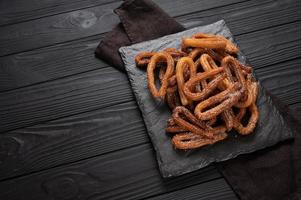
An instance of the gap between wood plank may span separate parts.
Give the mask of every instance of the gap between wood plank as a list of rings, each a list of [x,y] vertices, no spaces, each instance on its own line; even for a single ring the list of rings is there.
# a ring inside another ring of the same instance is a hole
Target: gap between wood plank
[[[301,20],[301,19],[299,19],[297,20],[291,21],[284,23],[279,24],[270,26],[266,28],[258,30],[253,31],[249,31],[241,34],[235,34],[234,37],[241,36],[246,34],[255,33],[259,31],[263,31],[269,29],[275,28],[281,26],[292,24],[298,22],[300,22]]]
[[[100,6],[109,4],[119,2],[123,2],[120,0],[112,0],[109,2],[103,3],[92,5],[94,6],[86,6],[74,9],[69,10],[56,13],[42,16],[37,17],[29,19],[17,21],[18,22],[11,22],[3,24],[0,24],[0,28],[11,25],[20,24],[22,23],[31,21],[44,18],[53,16],[61,14],[63,14],[76,11],[86,9]]]
[[[12,176],[8,178],[0,179],[0,183],[5,182],[12,179],[15,179],[26,176],[39,173],[40,172],[49,170],[61,167],[65,165],[71,165],[75,163],[80,162],[91,159],[101,156],[114,153],[120,151],[122,151],[128,149],[133,148],[144,145],[148,144],[150,145],[152,144],[148,141],[149,142],[140,143],[126,147],[125,147],[118,149],[114,150],[101,154],[99,154],[84,158],[77,160],[76,160],[69,162],[62,163],[54,166],[48,167],[50,168],[45,168],[41,170],[30,171],[30,172],[14,176]]]
[[[51,81],[55,81],[66,78],[79,75],[85,73],[87,73],[99,70],[100,69],[105,69],[113,66],[107,65],[106,65],[100,68],[96,68],[80,72],[72,74],[66,75],[64,76],[51,79],[48,79],[48,80],[35,83],[23,86],[17,87],[13,89],[9,89],[0,91],[0,95],[2,93],[9,92],[20,89],[25,89],[23,88],[35,86],[37,85],[46,83]]]
[[[175,192],[176,191],[181,191],[186,189],[192,187],[203,184],[207,184],[206,183],[218,180],[226,180],[222,177],[223,178],[218,177],[216,178],[214,178],[210,180],[203,182],[200,184],[198,184],[200,183],[191,185],[181,188],[182,189],[173,190],[163,193],[161,193],[149,196],[144,199],[147,200],[157,197],[164,195],[167,195]],[[230,190],[234,193],[231,188]],[[228,186],[228,183],[227,184]],[[230,189],[230,186],[229,187]]]
[[[227,7],[225,6],[230,6],[243,3],[244,2],[253,1],[251,0],[242,0],[242,1],[229,4],[225,5],[218,6],[210,8],[205,10],[199,11],[194,11],[187,14],[183,14],[175,16],[172,17],[175,18],[179,18],[185,16],[192,15],[190,14],[195,14],[201,12],[213,10],[220,8]]]

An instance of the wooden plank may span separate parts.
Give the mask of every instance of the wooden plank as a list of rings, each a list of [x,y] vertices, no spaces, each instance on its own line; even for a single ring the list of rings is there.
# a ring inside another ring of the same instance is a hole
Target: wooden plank
[[[251,1],[242,2],[199,12],[194,13],[182,16],[176,18],[177,21],[183,24],[186,28],[190,28],[214,22],[221,19],[224,19],[232,32],[236,35],[239,35],[284,24],[299,20],[301,19],[301,2],[296,0],[288,0],[284,1],[278,0],[255,0]]]
[[[183,189],[157,196],[149,198],[146,199],[148,200],[181,200],[185,199],[194,200],[230,200],[238,199],[232,190],[223,178],[218,179],[208,182],[188,187]]]
[[[12,177],[36,171],[42,170],[59,165],[94,156],[149,142],[140,114],[134,100],[125,103],[75,115],[65,118],[5,133],[0,135],[0,141],[6,149],[0,156],[1,165],[0,166],[0,180],[6,178]],[[301,103],[300,83],[301,79],[301,62],[301,58],[257,69],[256,73],[259,79],[265,87],[287,104]],[[70,101],[70,107],[76,102]],[[121,94],[121,99],[127,94]],[[125,124],[123,119],[127,119]],[[4,152],[10,152],[9,154]]]
[[[101,109],[84,113],[38,125],[5,133],[0,135],[0,146],[2,149],[0,152],[0,180],[6,179],[11,177],[29,173],[76,161],[122,149],[149,142],[142,118],[134,100],[127,103],[111,106]]]
[[[110,31],[119,21],[119,18],[113,13],[113,9],[119,6],[121,2],[117,2],[86,9],[74,11],[57,15],[34,20],[22,23],[5,26],[0,29],[0,56],[29,50],[55,44],[103,33]],[[183,0],[174,1],[170,0],[166,2],[161,0],[157,3],[164,8],[169,8],[171,5],[173,9],[167,9],[168,13],[174,16],[181,14],[189,13],[192,11],[199,11],[234,3],[235,2],[239,2],[242,0],[233,0],[225,2],[214,0],[207,4],[205,0],[199,1],[195,0],[191,0],[191,4]],[[186,5],[184,10],[182,5]],[[194,6],[192,10],[192,5]]]
[[[44,17],[72,11],[89,7],[97,6],[114,2],[121,0],[104,0],[100,1],[96,0],[77,0],[73,1],[63,0],[39,1],[31,1],[29,4],[27,1],[11,0],[2,0],[0,3],[0,26],[9,24],[18,23],[31,20]]]
[[[119,6],[122,2],[116,2],[91,8],[75,11],[30,21],[22,23],[5,26],[0,29],[0,55],[4,55],[28,50],[50,45],[61,42],[73,40],[98,34],[106,32],[110,30],[119,22],[119,18],[113,13],[113,9]]]
[[[168,14],[173,17],[176,17],[196,12],[202,12],[208,10],[215,9],[221,7],[247,1],[249,0],[233,0],[223,1],[213,0],[209,1],[203,0],[152,0]]]
[[[34,50],[0,58],[0,91],[9,90],[63,77],[106,66],[106,64],[94,58],[94,50],[100,40],[102,39],[103,35],[94,36],[74,41]],[[225,7],[230,12],[222,13],[224,7],[218,8],[211,10],[186,15],[176,19],[178,20],[184,17],[183,25],[193,25],[196,20],[201,23],[206,23],[210,21],[210,17],[211,15],[215,16],[214,13],[221,13],[222,17],[226,16],[227,24],[236,30],[231,30],[236,36],[247,31],[245,27],[247,27],[251,30],[255,30],[267,27],[281,24],[284,21],[272,19],[279,17],[278,13],[282,13],[282,16],[288,16],[284,19],[288,22],[295,20],[295,9],[301,9],[299,5],[293,6],[293,4],[288,7],[282,6],[280,11],[277,3],[266,1],[249,1]],[[250,42],[247,47],[245,47],[247,53],[250,45],[254,46],[260,44],[260,42]],[[253,12],[247,12],[248,9],[253,10],[258,10],[262,11],[258,15],[254,15]],[[265,20],[257,20],[261,15]],[[233,17],[237,20],[230,21]],[[258,58],[252,58],[252,63],[253,61]],[[289,35],[294,34],[293,30]],[[243,18],[241,13],[245,13]],[[256,19],[258,23],[253,23]],[[244,37],[240,40],[244,42]],[[266,21],[270,21],[271,23],[266,23]],[[270,13],[267,17],[266,13]],[[284,33],[280,35],[283,37]],[[274,36],[268,35],[272,38]],[[276,40],[271,42],[277,42]]]
[[[96,70],[62,79],[52,81],[36,85],[29,87],[1,93],[0,100],[0,132],[2,132],[27,126],[32,124],[36,124],[41,122],[64,117],[101,108],[108,106],[133,100],[133,96],[126,75],[119,72],[115,69],[110,67]]]
[[[301,103],[301,86],[300,88],[301,82],[301,58],[300,58],[280,63],[276,65],[272,65],[268,67],[261,68],[256,70],[256,74],[257,74],[259,79],[264,86],[273,94],[280,98],[285,104],[291,105]]]
[[[94,158],[55,168],[6,181],[0,183],[0,199],[19,200],[26,198],[28,200],[35,200],[69,199],[140,199],[187,187],[221,177],[221,176],[214,167],[207,167],[201,170],[182,176],[168,180],[164,180],[160,177],[152,149],[150,145],[141,145],[136,147],[119,151]]]
[[[301,21],[297,21],[292,23],[279,26],[268,29],[258,31],[247,34],[237,36],[236,39],[241,49],[245,54],[251,63],[254,67],[258,68],[292,59],[297,58],[301,55],[301,34],[300,36],[301,28]]]
[[[99,59],[95,58],[94,53],[95,49],[99,42],[103,37],[103,35],[97,35],[97,36],[85,38],[83,39],[74,41],[34,50],[0,58],[0,91],[4,91],[18,88],[64,77],[72,75],[109,66]]]

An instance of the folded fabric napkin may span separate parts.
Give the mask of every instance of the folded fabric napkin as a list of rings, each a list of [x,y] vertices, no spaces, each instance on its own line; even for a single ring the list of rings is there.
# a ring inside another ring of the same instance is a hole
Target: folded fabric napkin
[[[275,97],[271,95],[276,105],[296,135],[294,141],[286,141],[272,147],[249,154],[240,156],[234,159],[216,164],[218,168],[236,193],[240,198],[245,200],[264,199],[271,199],[275,200],[279,199],[301,199],[301,172],[298,170],[301,169],[301,135],[301,122],[293,117],[297,115],[291,111]],[[121,22],[100,42],[95,52],[98,57],[122,71],[124,71],[123,63],[118,51],[120,47],[160,37],[166,35],[184,30],[185,29],[155,4],[148,0],[126,0],[115,12],[119,17]]]

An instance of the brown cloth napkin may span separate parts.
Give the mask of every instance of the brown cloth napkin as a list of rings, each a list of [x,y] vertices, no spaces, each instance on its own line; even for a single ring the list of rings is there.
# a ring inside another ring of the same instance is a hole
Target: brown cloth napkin
[[[289,109],[288,106],[283,103],[275,96],[269,93],[273,100],[274,104],[278,109],[290,127],[294,132],[295,136],[294,140],[285,141],[271,147],[249,154],[238,156],[237,158],[220,163],[217,163],[218,168],[228,182],[239,197],[243,200],[250,200],[254,199],[259,200],[301,200],[301,119],[300,121],[301,114]]]
[[[275,97],[271,95],[276,105],[296,134],[295,140],[283,142],[274,146],[251,154],[243,155],[228,161],[216,164],[219,169],[238,196],[244,200],[266,200],[301,199],[301,139],[301,122],[295,118],[296,114],[288,110],[288,108]],[[130,0],[123,3],[120,7],[115,10],[116,14],[120,17],[121,23],[111,31],[99,45],[96,50],[96,55],[110,64],[123,71],[124,67],[118,51],[121,46],[126,46],[131,44],[156,38],[169,34],[184,30],[185,29],[150,0]]]
[[[124,72],[125,70],[122,60],[118,52],[118,50],[121,46],[125,46],[136,43],[157,38],[166,35],[178,32],[185,30],[181,25],[168,15],[159,7],[151,1],[145,0],[126,0],[119,8],[115,9],[115,13],[119,16],[121,22],[110,32],[106,36],[100,43],[96,49],[95,53],[97,57],[105,61],[109,64]]]

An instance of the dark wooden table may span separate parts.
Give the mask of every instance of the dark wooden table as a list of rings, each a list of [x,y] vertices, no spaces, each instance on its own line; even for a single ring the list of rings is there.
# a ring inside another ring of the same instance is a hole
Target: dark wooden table
[[[211,166],[193,173],[165,181],[160,177],[153,150],[140,114],[136,104],[126,75],[94,57],[94,50],[105,33],[109,31],[120,21],[112,11],[121,4],[121,0],[45,0],[41,1],[19,0],[1,0],[0,21],[0,200],[19,200],[86,199],[90,200],[107,199],[238,199],[215,167]],[[164,10],[187,28],[210,23],[220,19],[225,19],[241,48],[248,58],[263,85],[292,108],[301,110],[301,0],[256,0],[252,1],[242,0],[221,1],[217,0],[155,0]]]

